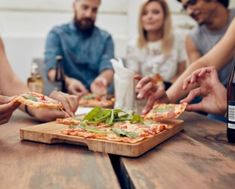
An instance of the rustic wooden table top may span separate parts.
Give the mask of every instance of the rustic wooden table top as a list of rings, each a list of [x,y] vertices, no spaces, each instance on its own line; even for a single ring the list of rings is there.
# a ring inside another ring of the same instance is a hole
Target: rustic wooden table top
[[[205,117],[198,114],[186,112],[181,118],[185,121],[184,123],[185,127],[184,131],[161,144],[140,157],[136,158],[120,158],[119,163],[120,168],[118,170],[125,188],[141,188],[155,189],[153,188],[166,189],[179,188],[181,189],[216,188],[226,189],[235,187],[235,146],[227,143],[226,134],[226,124],[210,120]]]
[[[119,184],[111,163],[109,156],[106,154],[90,152],[85,148],[72,145],[59,144],[53,145],[47,145],[38,143],[22,141],[20,140],[19,131],[20,128],[33,125],[37,123],[22,113],[18,111],[13,116],[9,123],[0,126],[0,189],[26,189],[30,188],[35,189],[46,189],[50,188],[61,189],[86,188],[88,189],[99,188],[106,189],[115,188],[120,188]]]
[[[14,115],[9,123],[0,126],[0,189],[5,188],[9,189],[14,188],[44,188],[69,188],[137,188],[162,188],[166,189],[171,188],[189,189],[200,188],[227,188],[234,188],[235,178],[235,146],[227,143],[226,136],[226,125],[222,123],[210,120],[203,116],[193,113],[185,112],[181,118],[184,120],[184,131],[171,138],[138,158],[129,158],[116,156],[99,153],[90,152],[85,148],[73,145],[59,144],[48,145],[31,142],[21,141],[19,135],[19,128],[33,125],[38,123],[22,113],[18,111]]]

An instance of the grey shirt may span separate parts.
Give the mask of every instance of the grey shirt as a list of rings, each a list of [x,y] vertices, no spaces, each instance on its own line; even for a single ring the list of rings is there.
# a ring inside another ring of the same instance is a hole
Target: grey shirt
[[[230,24],[235,16],[235,9],[230,9],[228,22],[227,23],[225,27],[219,30],[215,31],[211,31],[206,28],[206,26],[198,26],[192,30],[189,34],[189,35],[192,39],[198,50],[201,54],[202,55],[206,54],[223,36],[228,28]],[[221,82],[225,85],[227,84],[231,71],[235,62],[235,59],[232,59],[229,63],[224,66],[219,72],[219,77]]]

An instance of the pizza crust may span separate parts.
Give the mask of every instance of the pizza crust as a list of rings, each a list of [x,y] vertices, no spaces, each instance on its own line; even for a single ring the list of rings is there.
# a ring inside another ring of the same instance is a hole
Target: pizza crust
[[[111,127],[120,129],[125,132],[134,132],[138,134],[138,136],[134,138],[129,137],[125,136],[120,136],[113,132],[110,126],[109,126],[105,124],[94,126],[92,126],[99,130],[104,132],[104,134],[96,133],[88,131],[78,127],[74,128],[69,128],[62,131],[61,132],[62,134],[81,137],[84,138],[89,138],[102,140],[118,142],[130,143],[133,144],[155,136],[160,133],[170,128],[167,124],[159,123],[154,123],[150,126],[147,126],[143,124],[137,123],[139,124],[131,124],[131,123],[127,121],[128,122],[120,122],[116,123]],[[68,125],[69,126],[73,126],[78,125],[79,127],[80,122],[75,118],[65,118],[63,119],[57,119],[56,122],[62,124]]]
[[[100,97],[90,93],[88,94],[87,94],[80,99],[79,104],[80,106],[87,107],[99,107],[108,108],[112,108],[114,104],[114,98],[112,98],[108,99],[107,96],[104,96]]]
[[[147,113],[144,117],[145,120],[150,119],[150,120],[159,121],[170,119],[175,119],[179,117],[184,111],[186,109],[187,103],[184,103],[180,104],[157,104],[151,109],[149,113]]]
[[[27,92],[29,93],[25,93],[13,99],[14,101],[19,102],[22,104],[35,108],[42,108],[59,109],[63,109],[63,107],[62,103],[59,102],[46,96],[45,95],[33,92]],[[29,98],[33,98],[37,99],[37,101],[33,101],[33,100]]]

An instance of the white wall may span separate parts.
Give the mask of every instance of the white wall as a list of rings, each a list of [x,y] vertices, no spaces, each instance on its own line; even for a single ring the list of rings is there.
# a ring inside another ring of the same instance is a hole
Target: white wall
[[[72,4],[73,0],[0,0],[0,34],[3,38],[10,63],[17,74],[25,81],[29,75],[30,69],[30,63],[33,57],[43,57],[45,39],[48,32],[53,26],[67,22],[72,19],[73,15],[72,8]],[[116,56],[125,56],[126,45],[129,39],[137,34],[137,18],[139,7],[141,0],[102,0],[102,5],[98,16],[97,25],[109,31],[113,36],[116,48]],[[175,0],[167,0],[173,13],[174,25],[184,31],[194,26],[195,22],[187,16],[181,13],[181,5]],[[235,0],[233,0],[231,4],[235,4]]]
[[[0,0],[0,33],[4,41],[8,58],[15,72],[25,81],[29,75],[30,69],[30,63],[33,57],[43,57],[45,39],[48,32],[53,26],[65,23],[71,20],[73,16],[72,5],[73,0],[4,0]],[[113,36],[115,43],[117,56],[124,56],[125,52],[125,47],[128,36],[128,16],[127,14],[129,5],[129,1],[125,0],[102,0],[102,5],[100,9],[100,13],[98,16],[97,25],[109,31]]]

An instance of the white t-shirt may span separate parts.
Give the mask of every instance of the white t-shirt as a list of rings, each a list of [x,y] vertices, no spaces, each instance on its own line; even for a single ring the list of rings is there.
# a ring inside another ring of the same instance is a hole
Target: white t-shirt
[[[148,42],[146,47],[142,49],[140,49],[137,45],[137,38],[134,39],[129,43],[127,48],[126,63],[127,68],[132,69],[135,73],[139,73],[144,76],[148,76],[159,73],[162,77],[163,77],[164,81],[169,81],[177,74],[178,64],[181,63],[187,59],[184,45],[184,41],[183,41],[181,36],[176,34],[174,34],[174,40],[172,49],[170,53],[166,56],[162,53],[161,46],[161,41],[152,42]]]

